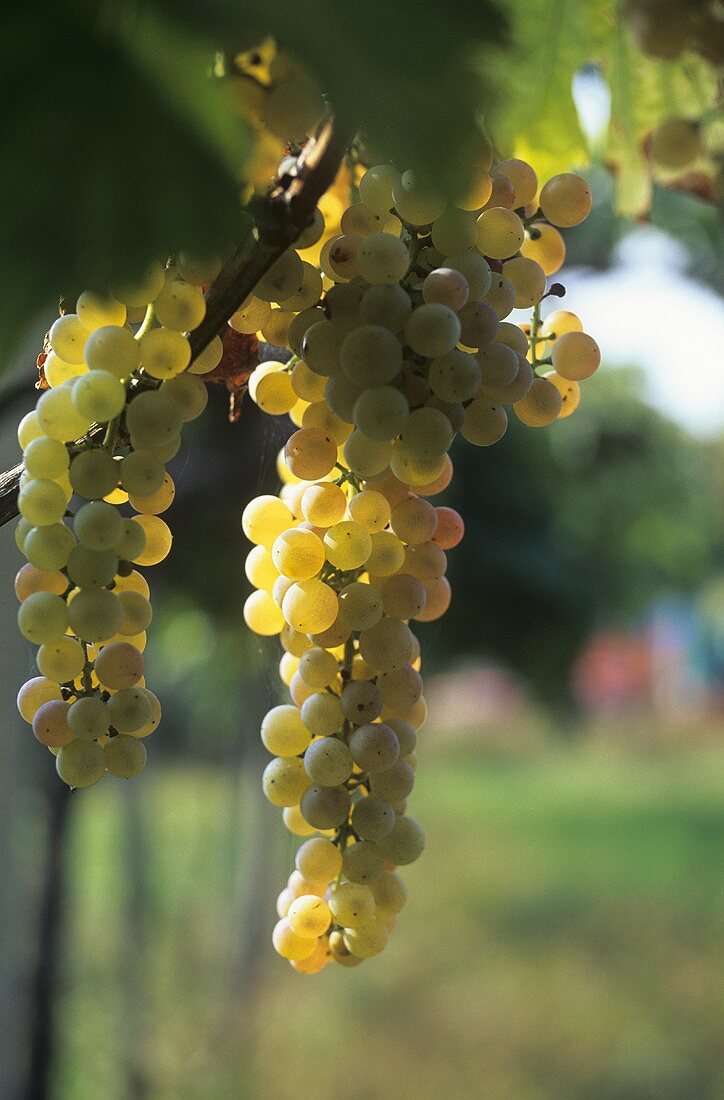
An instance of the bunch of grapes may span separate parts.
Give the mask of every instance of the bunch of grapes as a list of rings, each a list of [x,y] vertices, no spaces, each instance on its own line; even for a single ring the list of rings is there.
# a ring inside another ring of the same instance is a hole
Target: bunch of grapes
[[[44,371],[48,387],[19,425],[18,436],[23,455],[16,542],[27,560],[16,576],[20,633],[38,648],[36,660],[39,675],[29,680],[18,693],[18,708],[39,741],[55,755],[58,774],[71,788],[89,787],[107,773],[124,778],[138,774],[146,764],[145,738],[159,726],[160,702],[145,685],[143,652],[152,615],[148,585],[139,568],[157,564],[168,555],[173,537],[161,515],[172,503],[176,488],[164,465],[179,450],[181,425],[204,411],[208,390],[198,374],[214,368],[222,353],[218,337],[192,365],[188,333],[202,321],[206,306],[200,284],[215,273],[182,257],[178,266],[152,266],[140,286],[115,288],[112,295],[80,294],[75,312],[62,314],[50,329]]]
[[[293,835],[305,838],[286,886],[279,896],[273,946],[298,972],[317,973],[331,960],[350,967],[382,951],[406,898],[397,867],[416,861],[424,847],[424,831],[406,811],[415,778],[417,733],[426,719],[419,644],[409,624],[439,619],[450,604],[446,551],[460,543],[465,525],[456,511],[430,502],[452,479],[450,448],[457,433],[479,447],[496,443],[507,430],[509,407],[526,426],[541,427],[572,413],[580,401],[580,382],[598,369],[600,352],[575,315],[560,309],[542,322],[539,306],[566,255],[560,228],[579,224],[589,213],[592,198],[585,179],[570,173],[553,177],[540,190],[532,167],[519,159],[493,166],[488,157],[471,194],[451,207],[411,174],[385,164],[372,167],[359,179],[359,197],[330,228],[319,211],[299,242],[279,259],[229,323],[240,332],[256,333],[292,352],[291,360],[262,362],[250,376],[249,395],[269,415],[288,414],[296,428],[278,459],[281,493],[252,500],[243,513],[243,531],[254,545],[247,558],[246,573],[255,590],[244,604],[245,621],[256,634],[281,638],[280,674],[292,701],[272,708],[262,722],[261,739],[273,756],[263,775],[263,789]],[[516,306],[533,309],[530,326],[504,320]]]

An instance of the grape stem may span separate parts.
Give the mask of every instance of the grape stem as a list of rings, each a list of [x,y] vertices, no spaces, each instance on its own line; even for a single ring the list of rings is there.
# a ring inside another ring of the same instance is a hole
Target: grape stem
[[[236,248],[206,293],[206,314],[201,323],[189,336],[193,361],[206,349],[273,264],[298,238],[311,223],[319,200],[333,183],[354,133],[354,127],[327,118],[300,152],[295,165],[278,180],[268,195],[250,204],[257,223],[258,240],[249,232]],[[0,527],[17,517],[19,484],[24,465],[19,464],[0,473]],[[108,429],[96,424],[87,433],[86,442],[95,441]],[[139,333],[152,323],[153,317],[149,308]]]

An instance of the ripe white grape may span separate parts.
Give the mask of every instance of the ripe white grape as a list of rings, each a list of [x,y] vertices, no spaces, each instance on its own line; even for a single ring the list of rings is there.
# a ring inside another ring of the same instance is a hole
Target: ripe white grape
[[[356,401],[353,412],[355,426],[369,439],[382,442],[391,440],[400,434],[410,413],[408,401],[401,391],[391,386],[375,386],[363,391]]]
[[[371,285],[388,284],[397,284],[407,272],[410,261],[407,245],[397,237],[389,233],[379,232],[361,240],[357,254],[357,268],[360,275]]]
[[[454,349],[460,337],[461,331],[460,321],[455,312],[448,307],[439,303],[421,304],[407,320],[404,330],[406,340],[417,354],[431,358],[438,357],[447,354]]]

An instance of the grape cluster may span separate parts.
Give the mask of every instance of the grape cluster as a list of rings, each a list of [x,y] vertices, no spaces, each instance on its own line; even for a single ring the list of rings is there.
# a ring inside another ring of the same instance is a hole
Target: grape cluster
[[[319,210],[300,241],[273,266],[229,324],[291,350],[290,360],[259,364],[248,382],[251,399],[269,415],[288,414],[296,428],[277,460],[282,491],[251,500],[242,517],[243,532],[254,545],[246,560],[246,575],[255,589],[243,606],[246,623],[257,635],[279,636],[283,650],[279,672],[292,701],[270,709],[261,726],[261,740],[274,757],[264,771],[263,788],[293,834],[304,838],[287,885],[279,895],[274,947],[298,972],[315,973],[332,960],[349,967],[382,951],[406,896],[396,868],[418,859],[425,844],[421,826],[406,813],[415,778],[417,732],[426,720],[419,644],[409,624],[439,619],[450,604],[446,551],[459,544],[465,528],[458,512],[430,501],[450,483],[453,466],[448,452],[457,434],[479,447],[496,443],[508,428],[508,407],[525,424],[539,428],[574,412],[580,398],[579,383],[599,367],[600,352],[575,315],[562,309],[541,321],[540,304],[566,253],[560,228],[579,224],[591,209],[587,182],[573,173],[553,177],[540,190],[532,167],[519,159],[493,166],[488,158],[470,195],[451,207],[413,176],[384,163],[370,168],[359,180],[359,197],[330,227]],[[516,306],[533,309],[531,325],[520,326],[504,320]]]
[[[23,457],[16,542],[27,560],[17,574],[18,622],[22,635],[37,647],[37,675],[20,688],[17,707],[39,741],[55,755],[58,774],[72,788],[89,787],[107,773],[125,778],[138,774],[146,764],[145,738],[159,726],[160,702],[145,685],[143,653],[152,613],[147,582],[137,567],[154,566],[168,555],[173,535],[161,515],[174,500],[175,487],[164,466],[179,449],[181,424],[198,416],[206,405],[208,389],[197,373],[212,369],[221,358],[220,338],[192,363],[187,334],[202,321],[206,307],[200,284],[211,275],[205,266],[180,257],[179,266],[149,268],[140,286],[118,287],[105,297],[86,291],[77,299],[76,312],[62,314],[50,329],[44,371],[48,387],[17,429]]]

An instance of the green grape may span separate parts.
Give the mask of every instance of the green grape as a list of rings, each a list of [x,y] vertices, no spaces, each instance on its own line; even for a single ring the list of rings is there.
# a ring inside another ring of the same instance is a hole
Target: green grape
[[[378,283],[365,291],[359,303],[359,318],[357,322],[366,325],[381,326],[395,333],[400,332],[412,310],[412,304],[409,296],[403,288],[396,284]]]
[[[277,497],[269,495],[262,495],[249,502],[242,513],[242,527],[245,535],[251,542],[265,547],[270,550],[278,536],[289,527],[293,526],[294,518],[288,506]]]
[[[95,740],[108,734],[110,721],[106,705],[98,695],[79,697],[70,707],[68,711],[67,720],[74,737],[83,740]]]
[[[323,400],[311,404],[304,410],[302,418],[302,428],[316,428],[321,430],[339,446],[347,439],[352,430],[351,426],[336,415]]]
[[[328,904],[335,922],[346,928],[353,928],[369,922],[374,916],[375,909],[374,897],[370,888],[366,885],[354,883],[342,883],[334,888],[329,897]]]
[[[467,441],[477,446],[489,446],[498,442],[506,432],[508,424],[508,418],[504,408],[486,396],[480,396],[471,402],[467,407],[461,433]]]
[[[522,221],[513,211],[502,207],[492,207],[483,211],[477,219],[476,242],[478,248],[483,255],[497,259],[508,259],[518,252],[525,239],[525,229]]]
[[[433,222],[431,230],[431,237],[433,245],[445,256],[468,251],[475,245],[476,237],[476,220],[474,214],[454,207],[447,207]]]
[[[70,553],[76,541],[73,531],[62,523],[47,526],[31,528],[28,532],[21,548],[32,565],[39,569],[46,570],[56,570],[64,568],[67,563]],[[18,526],[22,523],[27,522],[21,519]]]
[[[415,545],[426,542],[432,539],[436,531],[438,519],[435,509],[428,501],[412,496],[396,505],[392,511],[390,524],[392,529],[399,539],[408,544]]]
[[[303,654],[299,662],[299,674],[306,684],[314,690],[320,690],[334,683],[338,675],[338,662],[334,655],[325,649],[317,646],[313,646]]]
[[[399,538],[392,531],[380,531],[372,536],[372,550],[366,566],[370,575],[382,577],[391,575],[397,572],[403,565],[405,556],[404,548]]]
[[[68,386],[47,390],[39,398],[36,409],[39,423],[45,435],[63,442],[68,442],[81,438],[90,426],[93,420],[80,414],[72,403],[72,391]]]
[[[43,437],[44,433],[40,425],[36,410],[32,410],[23,417],[19,424],[17,432],[18,443],[23,451],[28,447],[33,440]]]
[[[56,759],[56,769],[60,778],[71,788],[83,788],[91,786],[103,777],[106,769],[104,751],[96,742],[76,739],[62,747]]]
[[[175,330],[166,328],[157,328],[149,331],[139,340],[141,360],[141,365],[152,378],[161,379],[171,378],[179,374],[187,368],[191,359],[191,350],[187,338]]]
[[[57,482],[45,479],[30,479],[21,488],[18,499],[18,506],[21,516],[36,526],[46,526],[59,523],[62,519],[67,508],[68,498],[65,492]]]
[[[517,325],[504,321],[500,321],[495,336],[496,342],[510,347],[516,352],[524,357],[528,354],[528,339],[524,331]]]
[[[380,877],[385,868],[384,858],[378,846],[374,841],[366,840],[361,840],[357,843],[349,846],[345,849],[343,859],[343,869],[345,877],[351,882],[369,885]]]
[[[418,355],[434,358],[447,354],[453,350],[460,338],[461,328],[457,314],[446,306],[436,303],[422,304],[412,312],[405,325],[404,331],[406,341]]]
[[[138,561],[146,549],[148,540],[146,530],[137,519],[129,518],[122,521],[122,533],[115,547],[117,553],[120,559],[126,561]]]
[[[318,829],[328,829],[337,827],[347,820],[351,803],[350,795],[344,787],[338,786],[323,786],[316,784],[307,787],[301,796],[300,806],[303,817],[311,825]]]
[[[394,804],[406,799],[414,787],[414,772],[408,763],[402,760],[397,760],[392,766],[380,772],[371,773],[370,780],[371,790],[374,795]]]
[[[113,728],[122,733],[130,733],[137,731],[149,721],[152,713],[150,700],[144,689],[135,686],[121,689],[111,696],[106,704],[110,723]]]
[[[387,860],[398,865],[405,865],[413,862],[423,853],[425,842],[424,832],[420,826],[415,820],[404,815],[399,815],[391,831],[386,837],[379,841],[383,854]]]
[[[77,315],[70,313],[59,317],[51,327],[49,334],[49,340],[51,348],[61,359],[70,364],[81,364],[85,361],[84,356],[84,347],[90,333],[81,323]]]
[[[519,360],[518,355],[512,348],[496,342],[488,345],[478,351],[475,357],[481,369],[482,379],[482,386],[502,387],[509,385],[515,378],[519,369]]]
[[[485,296],[484,301],[495,310],[500,320],[508,316],[514,307],[515,303],[515,290],[511,282],[503,275],[496,274],[491,282],[491,286]]]
[[[389,232],[394,234],[400,227],[399,222],[392,215],[383,213],[375,213],[362,202],[356,202],[345,210],[340,219],[340,228],[344,234],[348,234],[365,238],[379,232]]]
[[[575,226],[587,218],[592,208],[592,196],[588,183],[579,175],[572,173],[561,173],[550,178],[541,190],[540,199],[541,212],[552,225],[562,228]]]
[[[151,605],[148,599],[139,593],[128,591],[119,593],[117,597],[120,601],[123,613],[123,621],[118,630],[120,634],[130,636],[137,635],[145,631],[149,626],[153,616]]]
[[[103,370],[92,370],[76,380],[72,389],[72,402],[78,413],[92,421],[107,422],[118,416],[125,406],[126,396],[125,386],[113,373]]]
[[[118,485],[119,465],[105,448],[96,447],[78,453],[73,459],[70,466],[70,481],[73,488],[78,494],[90,500],[99,500],[109,495]]]
[[[319,301],[323,293],[322,275],[316,266],[303,261],[302,266],[301,284],[299,290],[290,297],[284,300],[285,309],[298,313],[306,309],[314,307]]]
[[[29,596],[21,605],[18,611],[18,624],[21,634],[29,641],[38,645],[55,642],[64,635],[69,624],[68,609],[64,600],[59,596],[49,592],[37,592]]]
[[[74,522],[75,533],[80,543],[92,550],[106,550],[114,548],[118,542],[123,532],[123,519],[116,509],[111,505],[102,501],[93,501],[82,506],[76,514]]]
[[[404,276],[409,268],[410,258],[407,245],[397,237],[389,233],[379,232],[362,239],[357,252],[357,268],[360,275],[371,285],[388,284],[397,284]]]
[[[344,516],[347,505],[347,499],[343,490],[338,486],[332,483],[323,483],[316,485],[310,485],[303,492],[300,503],[303,516],[310,523],[323,528],[329,527],[341,520]]]
[[[122,326],[126,323],[127,311],[126,306],[109,295],[101,296],[89,291],[83,291],[77,300],[76,310],[79,321],[89,334],[105,326]]]
[[[294,353],[301,356],[304,336],[313,324],[327,320],[324,310],[319,305],[300,312],[290,323],[287,335],[287,341],[288,345]]]
[[[129,495],[132,493],[139,496],[146,496],[157,492],[163,484],[166,473],[163,463],[159,461],[151,451],[142,449],[133,451],[124,457],[120,465],[120,483]]]
[[[356,804],[352,812],[351,821],[352,828],[362,840],[377,841],[382,839],[390,833],[395,821],[395,813],[391,805],[383,799],[375,796],[369,796]]]
[[[464,252],[445,258],[445,266],[462,274],[468,283],[469,289],[469,301],[482,299],[489,289],[492,281],[492,275],[490,267],[484,258],[475,252]]]
[[[324,303],[324,309],[327,316],[339,334],[338,339],[343,339],[344,334],[357,327],[360,323],[360,307],[365,288],[356,281],[351,283],[335,283],[326,293]]]
[[[120,734],[110,739],[103,748],[106,768],[110,774],[120,778],[129,778],[137,775],[144,769],[147,759],[147,751],[143,742],[134,737]]]
[[[301,717],[305,726],[314,737],[327,737],[341,729],[344,721],[344,717],[339,699],[337,695],[325,692],[318,692],[309,696],[303,703],[301,707]]]
[[[48,702],[55,701],[62,701],[62,696],[59,684],[43,676],[30,678],[20,689],[17,696],[17,708],[24,721],[31,724],[35,715],[41,706]]]
[[[391,511],[389,502],[382,494],[374,490],[366,489],[351,498],[348,507],[351,518],[364,527],[370,534],[374,534],[384,529],[389,522]]]
[[[68,637],[61,637],[52,642],[46,643],[39,648],[36,660],[39,671],[49,680],[59,683],[68,683],[76,679],[82,672],[86,662],[85,655],[82,647],[75,639]]]
[[[194,375],[206,375],[215,369],[220,363],[223,357],[224,351],[224,346],[220,336],[215,336],[203,351],[194,356],[191,363],[187,369],[188,373]]]
[[[204,411],[208,402],[208,388],[201,378],[192,373],[185,372],[162,383],[160,392],[172,398],[177,404],[183,421],[188,422],[198,418]]]
[[[412,634],[408,626],[398,620],[384,617],[373,626],[361,632],[359,642],[359,650],[365,661],[373,668],[379,671],[388,671],[408,663],[412,652]]]
[[[303,360],[298,360],[292,369],[290,379],[292,388],[296,396],[304,401],[315,402],[322,400],[324,396],[325,384],[324,377],[312,372]]]
[[[339,594],[339,614],[345,624],[353,631],[368,629],[376,624],[382,618],[382,601],[378,590],[370,584],[355,581],[342,588]],[[371,536],[373,549],[378,536]],[[400,559],[404,561],[404,550]]]
[[[340,699],[342,709],[345,719],[357,725],[371,723],[380,714],[382,707],[382,696],[376,684],[370,681],[361,680],[359,681],[349,681],[343,688]]]
[[[330,473],[337,461],[337,445],[324,431],[314,428],[301,428],[288,439],[284,449],[284,455],[287,466],[294,475],[303,480],[318,480]]]
[[[528,426],[535,427],[543,427],[553,422],[559,416],[562,409],[562,398],[558,389],[546,379],[540,378],[535,378],[530,388],[524,397],[514,403],[513,407],[518,419]]]
[[[365,479],[372,478],[383,472],[389,464],[392,452],[392,444],[388,442],[382,442],[370,439],[360,431],[354,430],[345,442],[343,450],[344,459],[350,470],[358,477]]]
[[[285,757],[297,756],[305,751],[310,742],[310,734],[303,722],[299,710],[295,706],[284,704],[272,708],[264,717],[261,727],[261,739],[266,748],[275,755]]]
[[[369,723],[358,727],[350,736],[349,747],[353,760],[362,770],[371,774],[384,771],[395,764],[399,755],[399,743],[396,735],[390,727],[381,723]]]
[[[393,871],[385,870],[379,878],[370,886],[374,897],[377,913],[382,916],[386,914],[395,914],[401,911],[406,901],[407,893],[404,883],[401,877]]]
[[[468,302],[460,311],[459,316],[461,327],[461,342],[465,347],[477,349],[489,344],[496,338],[500,327],[500,321],[497,313],[490,304],[480,301]]]
[[[197,287],[170,276],[156,299],[154,305],[154,312],[159,323],[164,327],[182,332],[189,332],[196,328],[204,318],[206,311],[206,305],[202,291]]]
[[[362,243],[362,238],[356,236],[340,234],[327,239],[321,251],[319,261],[319,265],[323,275],[336,280],[349,280],[354,278],[358,275],[357,256],[359,248]]]
[[[272,548],[272,557],[275,567],[280,573],[294,581],[307,580],[315,576],[320,572],[325,560],[325,549],[319,537],[313,532],[297,528],[291,528],[278,536]]]
[[[126,379],[140,367],[140,346],[129,329],[110,326],[104,326],[93,332],[88,339],[85,349],[87,363],[90,370],[102,370],[112,374],[119,379]]]
[[[101,589],[112,583],[118,568],[118,556],[114,549],[98,550],[91,549],[78,543],[71,551],[68,560],[67,569],[69,578],[77,587],[85,589]]]
[[[336,737],[322,737],[312,742],[307,749],[304,756],[304,765],[311,782],[327,787],[333,787],[343,784],[351,775],[353,767],[353,761],[347,745]]]
[[[244,604],[243,611],[244,619],[248,627],[255,633],[261,636],[271,637],[279,632],[284,622],[282,613],[270,594],[264,591],[257,591],[248,596]]]
[[[538,189],[538,181],[537,176],[530,164],[523,160],[515,158],[510,158],[497,164],[495,170],[496,174],[502,175],[509,180],[513,187],[514,192],[513,203],[516,208],[526,206],[534,202]]]
[[[154,301],[164,286],[166,278],[165,268],[159,263],[155,262],[150,264],[141,274],[138,282],[131,284],[122,284],[111,288],[114,297],[119,301],[130,307],[143,307]]]
[[[331,924],[331,913],[326,902],[315,895],[303,895],[293,900],[288,909],[287,918],[290,926],[296,935],[309,939],[315,939],[325,933]]]
[[[195,256],[183,251],[177,256],[177,265],[179,274],[185,283],[191,284],[196,287],[201,287],[214,281],[220,273],[223,265],[221,257],[217,255],[203,256]]]
[[[70,625],[76,635],[88,642],[100,642],[108,639],[117,633],[123,621],[123,611],[118,596],[106,589],[85,589],[78,592],[68,605],[68,614]]]
[[[418,179],[415,173],[409,170],[403,173],[398,184],[394,185],[392,195],[395,209],[400,218],[415,225],[426,225],[435,221],[442,213],[445,205],[443,200]]]
[[[503,266],[503,274],[512,283],[515,293],[515,308],[530,308],[538,304],[544,296],[546,289],[546,276],[542,267],[534,260],[521,255],[506,262]]]
[[[385,580],[381,587],[383,606],[385,614],[393,618],[408,619],[417,617],[424,608],[427,601],[426,591],[422,583],[419,579],[405,573],[399,573]]]
[[[400,437],[405,449],[413,458],[425,461],[438,460],[450,447],[453,437],[453,431],[449,419],[439,410],[430,406],[412,411],[407,421]]]
[[[328,377],[340,371],[340,351],[345,335],[330,321],[322,320],[310,326],[304,334],[304,338],[301,342],[301,355],[312,373]]]
[[[435,303],[444,305],[456,312],[463,308],[469,299],[470,289],[467,281],[462,273],[451,268],[442,267],[429,272],[422,285],[423,302],[430,304]]]
[[[25,469],[31,478],[53,480],[62,476],[69,468],[69,454],[64,444],[58,440],[46,437],[39,437],[30,442],[23,455]]]
[[[429,541],[418,545],[408,547],[405,557],[404,571],[424,581],[439,578],[445,574],[447,566],[447,558],[445,552],[433,542]]]
[[[276,260],[255,287],[254,294],[259,299],[270,302],[283,302],[299,294],[303,285],[304,271],[302,261],[295,250],[290,248]]]
[[[400,184],[401,178],[400,173],[391,165],[382,164],[369,168],[365,173],[359,183],[359,195],[361,200],[374,214],[383,215],[388,214],[394,204],[393,195],[393,189]]]
[[[342,856],[339,848],[326,839],[319,837],[313,837],[302,844],[298,850],[295,859],[295,866],[304,879],[312,883],[326,885],[336,878],[342,870]]]
[[[410,411],[407,399],[399,390],[391,386],[379,386],[364,390],[355,403],[353,412],[355,426],[369,439],[381,442],[391,440],[400,434],[409,415]]]
[[[136,511],[145,514],[160,514],[167,510],[173,502],[175,495],[175,484],[171,476],[166,473],[161,487],[152,494],[141,496],[129,493],[129,503]]]
[[[378,325],[362,325],[348,334],[342,345],[340,355],[342,368],[347,377],[357,384],[363,386],[382,386],[396,378],[402,367],[402,350],[399,340],[388,329]]]
[[[126,642],[119,641],[103,646],[95,660],[94,670],[101,684],[105,687],[113,691],[134,687],[142,678],[144,671],[144,658],[136,647]]]
[[[370,535],[362,525],[352,520],[347,520],[336,524],[328,529],[324,536],[324,547],[327,559],[335,568],[345,571],[358,569],[368,560],[372,546]]]
[[[333,625],[338,613],[338,599],[335,591],[319,579],[312,579],[293,583],[284,596],[282,610],[286,622],[296,630],[308,634],[319,634]]]
[[[304,767],[303,761],[296,757],[275,757],[266,767],[263,773],[262,782],[264,793],[268,800],[273,804],[280,807],[285,807],[299,804],[309,785],[309,779]]]
[[[44,571],[38,569],[30,563],[25,563],[16,574],[14,585],[15,592],[19,602],[23,602],[32,592],[47,591],[63,596],[68,586],[67,578],[59,571]]]
[[[33,731],[37,740],[51,748],[61,748],[72,741],[73,735],[67,723],[68,702],[52,700],[42,704],[37,710],[32,721]]]
[[[332,411],[342,420],[351,424],[354,418],[353,413],[355,402],[363,391],[361,386],[359,386],[341,372],[327,379],[324,392],[324,400]]]
[[[585,333],[572,331],[559,336],[553,344],[551,355],[552,364],[559,375],[569,381],[581,381],[591,376],[597,369],[600,364],[601,356],[600,350],[594,339]]]

